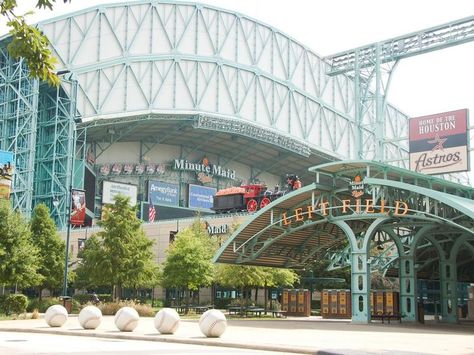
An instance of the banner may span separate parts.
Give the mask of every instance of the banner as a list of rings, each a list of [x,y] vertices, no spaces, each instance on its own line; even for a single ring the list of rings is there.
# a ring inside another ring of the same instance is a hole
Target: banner
[[[148,201],[152,204],[176,206],[179,204],[179,186],[176,184],[169,183],[151,180],[148,180]]]
[[[70,221],[71,225],[79,226],[84,224],[86,211],[85,191],[73,189],[71,193],[71,210]]]
[[[102,203],[108,203],[113,204],[115,196],[119,195],[119,194],[130,198],[130,202],[131,206],[135,206],[137,202],[137,186],[133,185],[115,182],[109,181],[103,181],[103,186]]]
[[[189,184],[188,203],[188,207],[192,208],[196,208],[211,209],[213,205],[213,200],[217,190],[216,188],[207,187],[198,185]]]
[[[410,169],[425,174],[441,174],[455,172],[465,171],[469,170],[468,139],[467,129],[468,125],[468,109],[458,110],[431,115],[413,118],[409,122],[409,147]]]
[[[0,199],[9,199],[12,188],[12,182],[14,170],[13,161],[13,153],[5,151],[0,151]]]

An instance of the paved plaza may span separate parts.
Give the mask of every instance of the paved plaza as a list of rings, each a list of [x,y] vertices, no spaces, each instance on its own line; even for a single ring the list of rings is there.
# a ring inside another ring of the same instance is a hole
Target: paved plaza
[[[0,321],[0,332],[26,332],[97,337],[108,339],[122,339],[226,347],[230,353],[231,348],[292,353],[317,354],[474,354],[474,322],[465,322],[455,325],[450,325],[428,321],[424,324],[404,324],[396,323],[388,324],[374,323],[366,325],[354,324],[346,320],[324,320],[320,317],[252,320],[228,319],[228,327],[222,338],[207,338],[199,331],[198,320],[182,320],[179,328],[174,335],[160,335],[153,326],[153,318],[141,318],[139,325],[134,332],[129,333],[119,332],[113,322],[113,316],[105,316],[100,326],[95,330],[83,330],[78,323],[77,316],[71,316],[62,328],[50,328],[43,319],[6,321]]]

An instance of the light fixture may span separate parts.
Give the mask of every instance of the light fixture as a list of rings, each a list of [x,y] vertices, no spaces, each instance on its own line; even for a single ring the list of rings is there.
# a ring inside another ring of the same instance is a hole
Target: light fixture
[[[376,249],[382,251],[380,250],[384,250],[383,241],[382,241],[380,236],[377,236],[376,243]]]
[[[60,203],[58,199],[55,197],[54,196],[52,203],[55,208],[56,208],[58,207]]]

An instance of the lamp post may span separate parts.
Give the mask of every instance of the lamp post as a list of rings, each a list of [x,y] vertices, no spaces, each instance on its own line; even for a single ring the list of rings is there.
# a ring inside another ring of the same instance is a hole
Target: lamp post
[[[71,208],[72,188],[72,184],[71,186],[70,184],[68,192],[69,191],[67,198],[67,229],[66,236],[65,259],[64,273],[63,286],[63,296],[68,296],[67,293],[68,283],[67,279],[68,273],[69,251],[70,235],[71,223],[70,218],[71,220]],[[72,175],[71,178],[72,180]]]
[[[74,173],[74,154],[75,150],[74,145],[70,149],[72,155],[70,163],[70,169],[69,186],[66,203],[67,213],[66,212],[67,222],[66,220],[67,226],[65,254],[64,277],[63,280],[63,297],[67,296],[68,281],[67,280],[68,274],[69,252],[70,235],[71,223],[71,210],[72,188]],[[74,120],[71,120],[69,128],[69,138],[75,140],[75,133]],[[56,72],[56,76],[60,77],[66,74],[70,74],[70,70],[64,69]],[[59,94],[60,87],[57,88]],[[72,80],[70,76],[68,80]],[[74,93],[70,93],[70,95],[74,95]]]

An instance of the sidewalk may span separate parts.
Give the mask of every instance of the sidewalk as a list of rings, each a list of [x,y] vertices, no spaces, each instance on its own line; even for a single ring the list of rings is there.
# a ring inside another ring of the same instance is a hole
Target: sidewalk
[[[121,332],[115,327],[112,316],[105,316],[100,326],[95,330],[85,330],[80,327],[77,316],[70,316],[66,324],[59,328],[50,328],[43,319],[30,320],[0,321],[0,331],[47,333],[69,335],[170,342],[209,345],[249,349],[309,354],[321,353],[330,354],[378,354],[382,353],[399,354],[474,354],[474,322],[468,322],[457,325],[452,325],[430,322],[423,324],[403,324],[398,323],[386,324],[376,323],[365,325],[352,324],[347,320],[324,320],[319,317],[277,319],[279,320],[228,320],[228,328],[221,338],[206,338],[200,331],[197,320],[182,320],[175,335],[160,335],[153,326],[153,318],[141,318],[138,326],[134,332]]]

